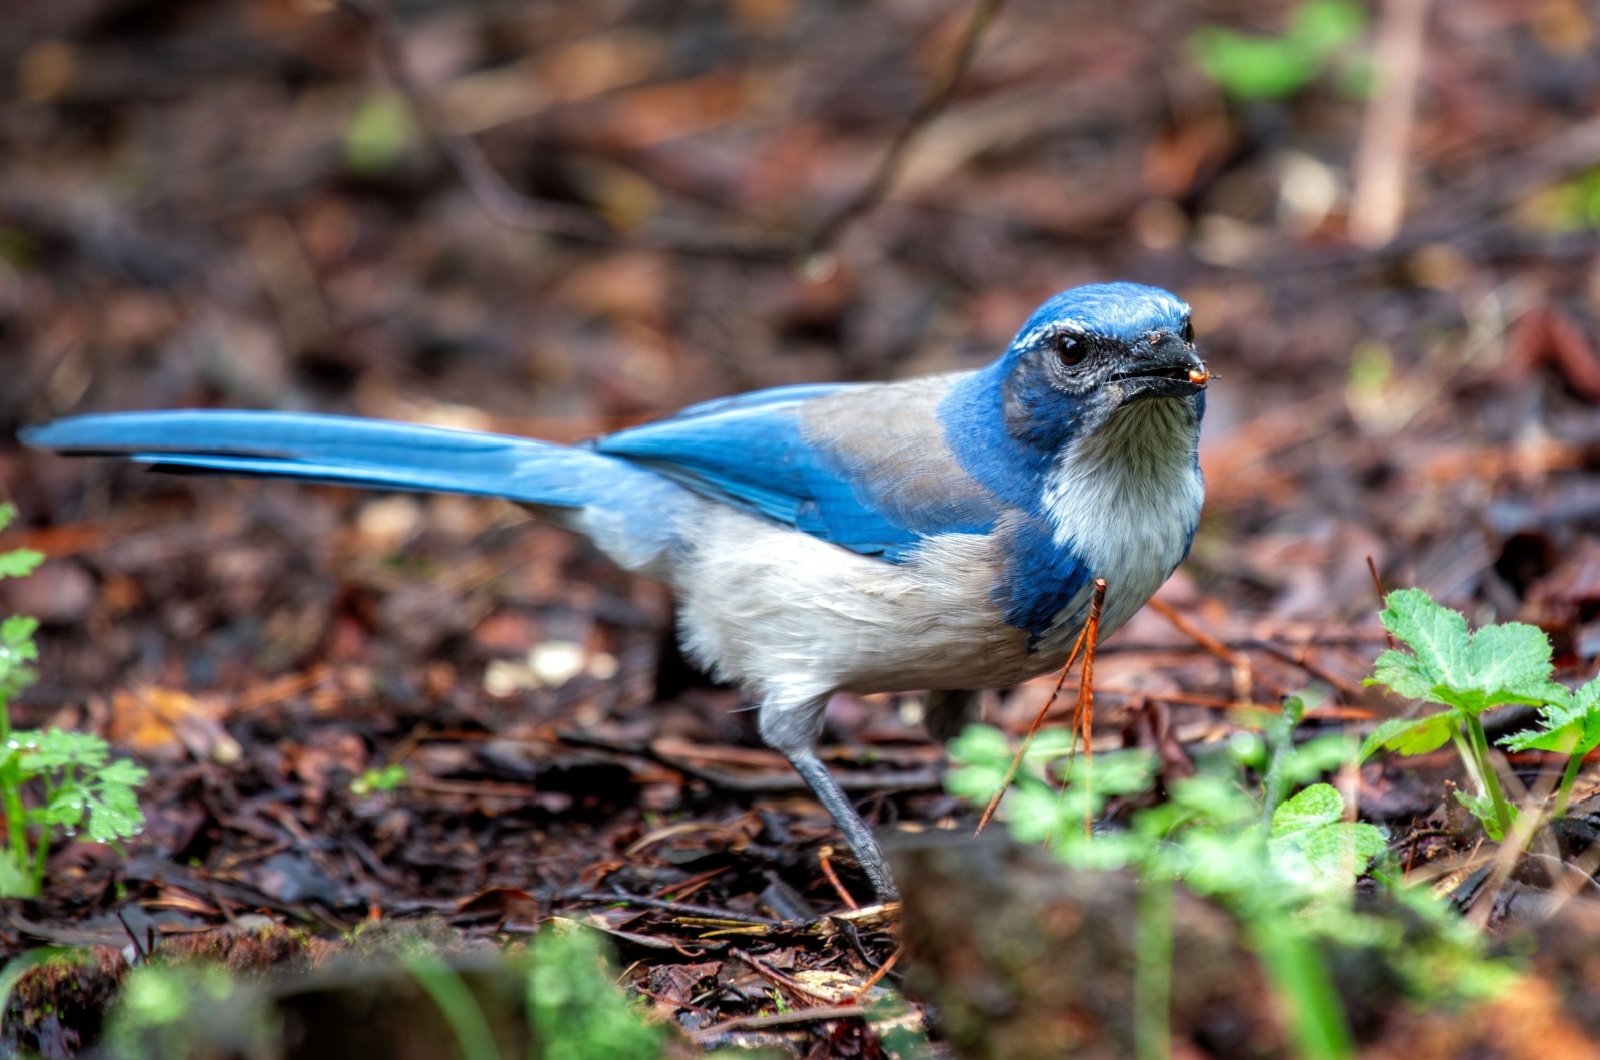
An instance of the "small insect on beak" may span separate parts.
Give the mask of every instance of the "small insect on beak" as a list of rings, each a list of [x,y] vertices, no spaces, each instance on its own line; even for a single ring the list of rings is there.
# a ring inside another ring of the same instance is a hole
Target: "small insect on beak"
[[[1198,386],[1205,386],[1211,377],[1211,374],[1208,369],[1202,367],[1189,369],[1188,375],[1189,381]]]

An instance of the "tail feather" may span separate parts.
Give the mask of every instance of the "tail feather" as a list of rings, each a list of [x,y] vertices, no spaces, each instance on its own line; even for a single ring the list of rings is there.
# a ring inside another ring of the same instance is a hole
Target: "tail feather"
[[[76,455],[115,455],[169,470],[289,478],[382,489],[486,495],[543,507],[582,508],[628,487],[661,482],[657,476],[620,460],[588,450],[512,436],[339,416],[245,411],[172,411],[101,414],[70,418],[23,430],[19,437],[29,445]]]

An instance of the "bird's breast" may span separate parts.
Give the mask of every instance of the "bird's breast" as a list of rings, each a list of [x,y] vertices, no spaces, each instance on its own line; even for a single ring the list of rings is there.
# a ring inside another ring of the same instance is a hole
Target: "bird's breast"
[[[1102,619],[1102,636],[1113,632],[1146,602],[1186,556],[1198,523],[1204,495],[1203,480],[1195,456],[1199,416],[1180,400],[1156,399],[1124,409],[1106,430],[1062,450],[1047,476],[1042,493],[1042,506],[1053,544],[1080,560],[1089,581],[1100,577],[1108,582]],[[1066,621],[1087,609],[1089,588],[1083,587],[1059,617]]]

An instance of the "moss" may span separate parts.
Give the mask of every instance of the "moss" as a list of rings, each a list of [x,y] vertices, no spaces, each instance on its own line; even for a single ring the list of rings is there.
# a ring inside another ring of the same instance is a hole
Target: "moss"
[[[120,952],[112,947],[98,946],[87,949],[62,952],[24,971],[17,980],[0,1019],[0,1054],[58,1056],[71,1055],[99,1038],[106,1009],[116,995],[129,969]]]

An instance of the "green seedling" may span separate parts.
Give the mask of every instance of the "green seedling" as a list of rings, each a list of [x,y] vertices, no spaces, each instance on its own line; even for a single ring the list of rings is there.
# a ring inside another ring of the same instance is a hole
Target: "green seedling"
[[[0,797],[7,829],[7,845],[0,853],[0,897],[24,897],[39,894],[49,849],[58,835],[72,836],[81,827],[97,842],[110,842],[138,834],[144,823],[134,790],[146,777],[146,771],[126,760],[111,760],[107,742],[92,734],[53,729],[45,731],[13,731],[9,711],[10,700],[34,680],[37,648],[33,640],[37,620],[15,615],[0,622]],[[44,558],[37,551],[19,549],[0,554],[0,577],[22,577],[32,572]],[[0,504],[0,530],[16,516],[14,506]]]
[[[390,792],[396,790],[408,780],[408,771],[403,765],[395,763],[376,769],[368,769],[350,782],[350,790],[354,795],[364,798],[376,792]]]
[[[1569,755],[1568,762],[1558,790],[1553,814],[1558,817],[1565,814],[1578,771],[1586,755],[1600,746],[1600,678],[1583,686],[1563,700],[1550,702],[1542,707],[1540,728],[1501,739],[1500,744],[1515,752],[1534,749],[1552,751]]]
[[[1283,995],[1300,1055],[1331,1058],[1351,1055],[1353,1049],[1342,1008],[1314,941],[1321,935],[1340,932],[1349,914],[1338,902],[1351,894],[1355,878],[1387,845],[1373,826],[1345,820],[1344,800],[1330,784],[1312,784],[1285,798],[1286,791],[1354,754],[1350,740],[1316,740],[1296,748],[1291,734],[1305,707],[1295,698],[1264,741],[1253,738],[1238,747],[1235,760],[1259,769],[1268,780],[1259,795],[1249,794],[1229,771],[1210,771],[1172,784],[1168,801],[1130,814],[1125,828],[1086,834],[1081,826],[1085,813],[1098,817],[1110,797],[1147,791],[1154,778],[1156,757],[1142,751],[1096,755],[1090,785],[1084,761],[1067,761],[1071,735],[1049,730],[1039,733],[1002,806],[1012,835],[1023,843],[1048,840],[1055,855],[1076,867],[1099,870],[1132,868],[1141,880],[1135,960],[1136,1005],[1140,1014],[1135,1051],[1140,1059],[1166,1057],[1170,987],[1172,886],[1180,880],[1193,891],[1215,898],[1241,920],[1246,936]],[[1012,754],[1001,732],[973,725],[951,744],[950,791],[980,802],[990,796],[1003,779]],[[1055,787],[1064,772],[1067,785]]]
[[[1417,996],[1459,999],[1494,996],[1511,980],[1507,968],[1482,958],[1482,938],[1433,896],[1386,873],[1386,841],[1380,829],[1350,819],[1341,792],[1318,778],[1355,758],[1355,741],[1331,735],[1295,742],[1295,732],[1306,706],[1295,696],[1258,732],[1241,732],[1195,776],[1172,782],[1165,801],[1121,814],[1117,827],[1102,825],[1090,835],[1081,828],[1085,811],[1098,818],[1110,797],[1146,792],[1154,781],[1156,759],[1145,751],[1095,755],[1091,791],[1083,761],[1069,761],[1071,735],[1047,730],[1038,734],[1000,809],[1014,838],[1024,842],[1048,841],[1053,854],[1080,869],[1132,869],[1140,881],[1134,975],[1137,1060],[1167,1058],[1172,948],[1172,889],[1177,882],[1230,910],[1284,1005],[1296,1055],[1327,1059],[1354,1056],[1353,1038],[1323,953],[1329,945],[1375,947]],[[948,789],[981,804],[999,787],[1013,754],[1001,732],[974,725],[952,744]],[[1367,871],[1408,914],[1405,919],[1354,911],[1354,882]]]
[[[1481,821],[1488,836],[1499,842],[1509,833],[1518,811],[1505,798],[1491,759],[1481,716],[1489,708],[1509,704],[1570,706],[1572,693],[1552,679],[1551,644],[1539,628],[1517,622],[1489,626],[1469,635],[1464,615],[1436,604],[1424,591],[1409,588],[1389,593],[1380,616],[1386,629],[1410,650],[1386,650],[1375,663],[1374,676],[1365,683],[1380,685],[1401,696],[1442,705],[1446,710],[1416,718],[1397,718],[1381,724],[1362,746],[1362,758],[1380,748],[1406,755],[1424,754],[1453,741],[1478,790],[1476,794],[1458,793],[1457,798]]]
[[[1278,36],[1247,36],[1219,26],[1205,26],[1194,34],[1189,43],[1203,71],[1229,96],[1238,100],[1281,99],[1295,94],[1323,73],[1338,54],[1366,30],[1366,9],[1354,0],[1309,0],[1293,10],[1286,33]]]

